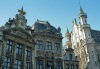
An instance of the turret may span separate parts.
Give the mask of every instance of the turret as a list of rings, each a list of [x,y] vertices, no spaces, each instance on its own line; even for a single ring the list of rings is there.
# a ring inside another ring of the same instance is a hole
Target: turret
[[[76,18],[72,21],[73,25],[77,25],[77,23]]]
[[[67,40],[66,45],[68,48],[72,48],[71,43],[71,34],[68,29],[67,27],[67,32],[65,36],[66,36]]]
[[[87,15],[83,10],[81,6],[80,9],[80,17],[79,15],[80,22],[82,25],[87,24]]]
[[[91,28],[89,24],[87,24],[87,15],[83,10],[81,6],[80,9],[80,17],[79,15],[80,23],[79,21],[81,28],[82,33],[83,31],[83,39],[87,39],[91,38],[91,31],[90,33]]]

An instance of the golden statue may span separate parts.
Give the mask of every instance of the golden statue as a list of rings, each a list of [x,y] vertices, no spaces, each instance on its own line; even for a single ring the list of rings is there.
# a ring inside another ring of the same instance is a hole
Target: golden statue
[[[23,6],[20,11],[19,9],[18,12],[23,15],[27,14],[26,13],[23,9]]]

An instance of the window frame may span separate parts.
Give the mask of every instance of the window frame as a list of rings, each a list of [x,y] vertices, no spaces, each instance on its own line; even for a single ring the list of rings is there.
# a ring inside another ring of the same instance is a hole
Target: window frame
[[[30,69],[31,63],[31,59],[30,61],[31,57],[31,48],[28,47],[27,46],[25,51],[26,53],[26,69]]]
[[[60,43],[55,43],[55,49],[57,52],[61,52],[61,48]]]
[[[42,49],[43,47],[43,41],[41,40],[37,40],[37,49]]]
[[[16,55],[22,57],[23,53],[23,45],[18,43],[17,42],[16,49]]]
[[[16,60],[16,69],[20,69],[22,68],[22,60]],[[19,67],[20,65],[20,68]]]
[[[5,57],[4,69],[10,69],[11,65],[11,58],[9,57]]]
[[[43,60],[37,60],[36,63],[36,69],[42,69],[44,68],[43,64]],[[42,67],[43,68],[41,68],[41,67]]]
[[[6,47],[6,52],[12,53],[10,52],[12,52],[13,42],[12,40],[7,40]]]
[[[47,41],[46,44],[46,50],[52,50],[52,42]]]
[[[59,61],[57,63],[57,69],[64,69],[62,67],[62,63],[63,62]]]

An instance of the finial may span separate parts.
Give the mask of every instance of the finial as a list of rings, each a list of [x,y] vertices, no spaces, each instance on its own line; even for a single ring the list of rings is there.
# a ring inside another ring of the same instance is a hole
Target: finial
[[[19,11],[18,9],[19,14],[25,15],[26,13],[23,9],[23,5],[22,7]]]

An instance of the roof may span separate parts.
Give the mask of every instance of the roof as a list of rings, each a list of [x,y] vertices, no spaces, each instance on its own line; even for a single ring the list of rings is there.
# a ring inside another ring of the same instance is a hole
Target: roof
[[[34,25],[32,27],[35,29],[33,30],[44,31],[48,29],[54,33],[59,33],[58,28],[57,30],[54,26],[50,25],[48,21],[36,21]]]
[[[91,34],[92,38],[96,41],[94,42],[100,42],[100,31],[96,30],[91,30]]]

